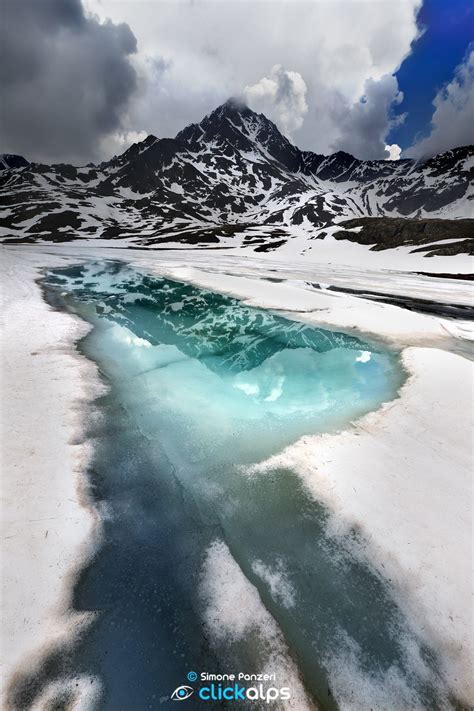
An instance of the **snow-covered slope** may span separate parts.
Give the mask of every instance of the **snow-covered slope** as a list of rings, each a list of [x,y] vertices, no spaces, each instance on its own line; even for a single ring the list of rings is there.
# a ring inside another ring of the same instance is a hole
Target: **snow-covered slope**
[[[0,223],[1,235],[5,241],[67,241],[81,239],[121,240],[128,245],[152,247],[181,243],[205,246],[246,246],[261,251],[278,249],[296,234],[312,239],[334,233],[336,225],[348,219],[370,217],[403,218],[472,218],[474,214],[474,146],[457,148],[424,162],[402,161],[361,161],[346,153],[339,152],[327,157],[300,150],[286,139],[266,117],[231,99],[197,124],[189,125],[173,139],[159,139],[151,135],[119,156],[101,164],[82,167],[32,164],[17,156],[3,156],[0,162],[0,184],[4,209]],[[344,227],[344,239],[350,239],[350,233]],[[384,247],[382,233],[377,248]]]

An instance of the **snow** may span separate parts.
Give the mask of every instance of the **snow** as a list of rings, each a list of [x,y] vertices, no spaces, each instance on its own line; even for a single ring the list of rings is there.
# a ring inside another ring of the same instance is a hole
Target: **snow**
[[[134,191],[130,188],[122,186],[118,188],[117,187],[116,192],[124,198],[134,200],[141,200],[148,197],[152,196],[153,194],[152,192],[142,193]]]
[[[295,664],[292,659],[282,633],[273,617],[265,607],[256,588],[250,583],[232,556],[224,542],[216,539],[208,549],[201,574],[200,593],[206,605],[205,614],[205,625],[215,645],[223,641],[227,643],[237,643],[245,638],[250,632],[254,632],[255,638],[251,645],[261,647],[263,667],[260,672],[275,674],[279,685],[291,688],[291,698],[282,708],[306,711],[315,708],[304,689]]]
[[[294,258],[305,249],[305,259],[318,263],[341,265],[350,265],[354,267],[382,269],[386,269],[390,263],[390,270],[451,273],[471,273],[473,269],[473,258],[466,253],[446,256],[435,256],[428,258],[421,253],[416,253],[412,251],[417,246],[404,246],[388,250],[374,251],[367,246],[346,240],[338,240],[332,235],[342,228],[335,226],[322,230],[327,234],[324,239],[308,240],[307,233],[303,230],[293,226],[286,229],[298,238],[298,242],[294,242],[281,246],[278,250],[277,259]]]
[[[474,168],[474,155],[472,155],[468,157],[463,161],[461,169],[465,171],[467,171]]]
[[[261,560],[255,560],[252,564],[252,570],[258,576],[268,585],[270,592],[273,598],[280,601],[286,608],[292,608],[295,604],[295,592],[285,573],[284,569],[281,563],[275,568],[265,565]]]
[[[39,266],[60,264],[61,258],[2,249],[1,271],[3,288],[2,361],[2,407],[1,438],[3,454],[2,471],[2,530],[4,535],[2,565],[2,597],[4,613],[2,624],[2,685],[4,694],[12,674],[23,664],[33,665],[37,653],[68,635],[77,634],[90,618],[67,611],[72,580],[83,562],[89,557],[98,534],[98,526],[94,512],[89,507],[81,476],[88,457],[88,446],[81,443],[82,410],[100,390],[95,367],[77,354],[72,344],[87,331],[85,324],[50,309],[43,300],[35,280],[40,276]]]
[[[184,195],[184,190],[182,186],[179,184],[175,182],[174,182],[170,184],[169,189],[170,191],[180,195]]]

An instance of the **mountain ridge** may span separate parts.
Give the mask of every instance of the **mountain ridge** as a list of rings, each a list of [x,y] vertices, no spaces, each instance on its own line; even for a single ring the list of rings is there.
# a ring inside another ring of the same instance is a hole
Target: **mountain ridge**
[[[342,151],[326,156],[301,150],[280,133],[276,125],[262,114],[254,112],[236,99],[230,99],[195,124],[190,124],[173,138],[159,138],[151,134],[109,161],[77,167],[64,164],[48,165],[28,162],[20,156],[9,156],[0,163],[0,183],[5,209],[0,221],[2,241],[65,241],[81,239],[120,239],[131,245],[152,247],[171,243],[173,235],[180,244],[191,238],[191,244],[213,244],[221,228],[229,236],[255,237],[257,229],[265,234],[271,249],[285,234],[285,241],[297,231],[312,239],[346,220],[373,217],[422,219],[420,220],[470,218],[473,213],[474,146],[457,148],[424,161],[362,161]]]

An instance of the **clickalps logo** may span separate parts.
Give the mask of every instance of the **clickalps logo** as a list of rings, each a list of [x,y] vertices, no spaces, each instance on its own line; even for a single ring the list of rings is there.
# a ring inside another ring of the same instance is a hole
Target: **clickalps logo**
[[[183,701],[188,699],[192,696],[194,692],[193,688],[187,685],[183,685],[176,688],[171,695],[171,699],[174,701]]]
[[[203,702],[222,701],[263,701],[269,704],[279,699],[284,700],[289,700],[291,696],[289,687],[265,686],[269,682],[276,682],[276,674],[248,674],[244,673],[232,674],[213,674],[205,672],[198,674],[191,670],[187,675],[187,680],[191,682],[199,681],[207,684],[202,686],[198,690],[186,684],[177,687],[171,694],[171,701],[185,701],[195,694]],[[260,682],[251,686],[246,686],[239,682]]]

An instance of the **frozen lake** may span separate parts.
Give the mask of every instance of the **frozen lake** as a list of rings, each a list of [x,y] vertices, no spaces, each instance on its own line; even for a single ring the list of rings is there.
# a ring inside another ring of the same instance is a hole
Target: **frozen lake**
[[[442,708],[448,701],[437,673],[436,657],[419,643],[394,601],[389,586],[357,552],[363,541],[357,529],[339,537],[327,527],[328,512],[309,496],[291,470],[252,474],[252,465],[263,461],[306,434],[337,430],[395,396],[405,377],[396,354],[347,334],[294,322],[241,304],[237,300],[145,273],[110,260],[50,271],[43,283],[50,302],[87,320],[94,328],[81,344],[82,352],[97,363],[109,387],[89,428],[96,453],[89,474],[91,494],[104,518],[103,540],[93,561],[81,574],[74,591],[74,608],[100,612],[81,642],[47,665],[49,675],[60,675],[68,668],[97,676],[104,682],[101,709],[154,709],[185,681],[187,672],[276,672],[276,685],[291,688],[294,708],[312,707],[337,708],[339,698],[352,694],[354,708],[391,708],[395,697],[399,708]]]

